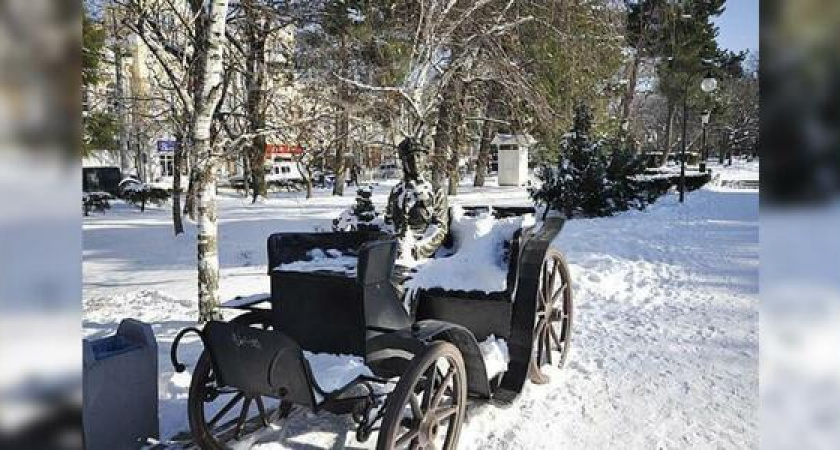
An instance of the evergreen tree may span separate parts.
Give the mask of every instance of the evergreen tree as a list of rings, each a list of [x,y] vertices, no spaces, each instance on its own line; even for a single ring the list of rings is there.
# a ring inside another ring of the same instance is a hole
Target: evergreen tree
[[[549,208],[557,210],[567,217],[608,215],[610,210],[606,195],[607,188],[606,169],[606,161],[599,147],[592,139],[590,135],[592,127],[592,115],[588,106],[582,102],[575,107],[574,126],[561,140],[558,164],[556,168],[544,168],[540,176],[543,183],[541,188],[532,190],[531,194],[534,200],[546,204]]]
[[[358,188],[355,204],[346,210],[337,218],[333,220],[333,231],[346,231],[379,230],[379,215],[376,211],[371,198],[373,193],[372,189],[367,186]]]
[[[575,107],[574,126],[562,139],[557,167],[544,167],[539,176],[543,184],[530,192],[535,202],[541,203],[569,218],[577,216],[590,217],[608,216],[632,208],[643,209],[650,200],[647,187],[637,177],[645,171],[644,161],[625,143],[625,139],[618,139],[605,143],[594,140],[591,135],[592,125],[592,114],[586,104],[580,103]]]
[[[636,177],[644,172],[646,167],[645,161],[623,138],[609,143],[610,152],[609,161],[606,168],[606,175],[608,182],[608,201],[613,211],[624,211],[632,208],[641,209],[646,207],[650,199],[645,185]]]

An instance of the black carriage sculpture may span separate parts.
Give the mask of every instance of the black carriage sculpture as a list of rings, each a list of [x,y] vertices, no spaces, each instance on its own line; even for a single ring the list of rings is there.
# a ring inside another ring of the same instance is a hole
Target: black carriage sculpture
[[[180,331],[171,348],[172,363],[179,372],[186,368],[176,358],[178,343],[187,332],[199,333],[206,348],[193,370],[188,402],[190,427],[194,442],[202,448],[223,449],[226,441],[256,427],[287,416],[294,405],[341,414],[350,414],[357,425],[356,438],[362,442],[378,430],[377,448],[455,448],[469,398],[488,400],[505,405],[514,399],[528,379],[539,384],[549,381],[541,368],[552,363],[552,351],[558,351],[561,368],[569,353],[573,310],[570,274],[562,255],[549,245],[562,228],[563,220],[551,217],[533,227],[519,229],[507,245],[508,275],[507,291],[490,294],[437,289],[419,290],[411,312],[407,312],[392,280],[398,243],[387,234],[368,231],[336,233],[279,233],[268,237],[268,263],[272,294],[239,302],[234,308],[248,311],[229,322],[210,322],[201,330],[190,328]],[[328,392],[317,382],[303,352],[355,355],[364,359],[372,375],[360,375],[344,386]],[[301,260],[309,250],[328,247],[359,256],[355,275],[274,270],[279,265]],[[506,372],[489,380],[478,343],[491,334],[506,339],[511,359]],[[497,218],[534,213],[534,208],[492,208]],[[490,208],[464,208],[469,214]],[[240,414],[224,421],[237,406]],[[275,408],[267,406],[269,400],[277,404]]]

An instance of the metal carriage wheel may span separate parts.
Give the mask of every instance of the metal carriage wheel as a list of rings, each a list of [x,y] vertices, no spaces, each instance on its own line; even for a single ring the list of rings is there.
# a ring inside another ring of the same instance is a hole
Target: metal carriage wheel
[[[467,381],[465,364],[458,348],[447,342],[440,341],[432,344],[412,361],[411,365],[401,377],[395,389],[389,396],[377,443],[377,450],[403,449],[452,449],[456,448],[466,409],[467,395]]]
[[[570,349],[572,329],[573,309],[571,278],[568,266],[560,252],[550,247],[546,252],[540,271],[539,284],[537,292],[537,309],[534,333],[534,350],[529,369],[529,376],[532,382],[539,384],[548,383],[548,378],[542,371],[543,365],[553,365],[553,357],[552,352],[558,352],[558,365],[561,369],[566,362]]]
[[[251,396],[235,388],[228,386],[218,386],[209,354],[206,349],[201,355],[194,369],[189,391],[188,412],[190,430],[195,443],[199,448],[217,450],[228,448],[224,443],[234,438],[238,438],[245,432],[254,432],[254,425],[267,426],[270,422],[265,400],[262,396]],[[268,313],[252,311],[235,318],[231,322],[267,330],[274,329]],[[278,409],[279,418],[285,417],[291,411],[291,404],[281,403]]]

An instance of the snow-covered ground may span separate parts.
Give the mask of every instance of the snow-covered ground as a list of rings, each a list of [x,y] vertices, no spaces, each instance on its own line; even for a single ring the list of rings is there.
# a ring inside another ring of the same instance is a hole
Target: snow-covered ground
[[[565,253],[572,269],[576,310],[572,352],[565,370],[549,370],[549,385],[530,385],[509,409],[480,404],[470,406],[459,448],[740,448],[757,446],[758,363],[758,191],[711,186],[689,194],[682,207],[671,194],[644,212],[632,212],[609,218],[569,221],[554,245]],[[187,429],[186,388],[182,378],[174,377],[168,361],[169,346],[179,328],[193,324],[196,317],[195,230],[190,226],[185,236],[173,237],[168,209],[150,209],[143,213],[118,203],[111,211],[84,219],[84,333],[91,338],[112,333],[122,317],[134,317],[152,323],[160,345],[160,408],[162,435],[167,438]],[[220,201],[221,290],[224,298],[269,291],[264,240],[271,232],[328,229],[333,218],[354,201],[352,193],[340,199],[319,191],[311,201],[298,194],[280,194],[256,206],[223,191]],[[297,411],[275,431],[261,436],[257,448],[334,447],[372,447],[375,436],[365,446],[353,440],[350,418]],[[492,186],[476,190],[466,185],[452,203],[464,205],[519,205],[528,203],[526,190]],[[758,179],[758,163],[738,163],[734,168],[711,167],[725,179]],[[193,362],[202,348],[194,339],[183,344],[183,359]],[[390,186],[377,186],[373,199],[378,209],[383,207]]]

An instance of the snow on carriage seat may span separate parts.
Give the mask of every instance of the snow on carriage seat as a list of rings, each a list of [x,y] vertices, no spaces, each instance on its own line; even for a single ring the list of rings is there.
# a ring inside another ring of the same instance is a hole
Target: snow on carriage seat
[[[495,377],[507,371],[510,358],[508,348],[506,341],[491,334],[483,341],[479,343],[479,348],[485,364],[488,380],[492,380]]]
[[[312,249],[306,253],[306,259],[289,263],[284,263],[279,265],[274,268],[275,271],[295,272],[330,272],[352,277],[356,276],[356,269],[359,259],[355,256],[343,254],[340,250],[334,249]]]
[[[416,266],[418,270],[406,284],[406,288],[411,292],[418,289],[441,288],[448,290],[477,291],[488,293],[505,291],[507,287],[507,278],[508,266],[504,257],[506,241],[510,241],[518,229],[535,225],[534,215],[529,215],[499,219],[494,218],[490,212],[474,217],[465,215],[463,209],[457,206],[452,209],[451,227],[454,238],[455,253],[451,256],[430,259]]]
[[[372,372],[364,363],[364,358],[359,356],[349,355],[339,355],[324,353],[314,353],[307,351],[303,351],[304,355],[310,366],[315,383],[326,393],[331,393],[344,387],[360,376],[373,376]],[[324,399],[318,392],[313,389],[315,396],[316,402],[320,403]]]

